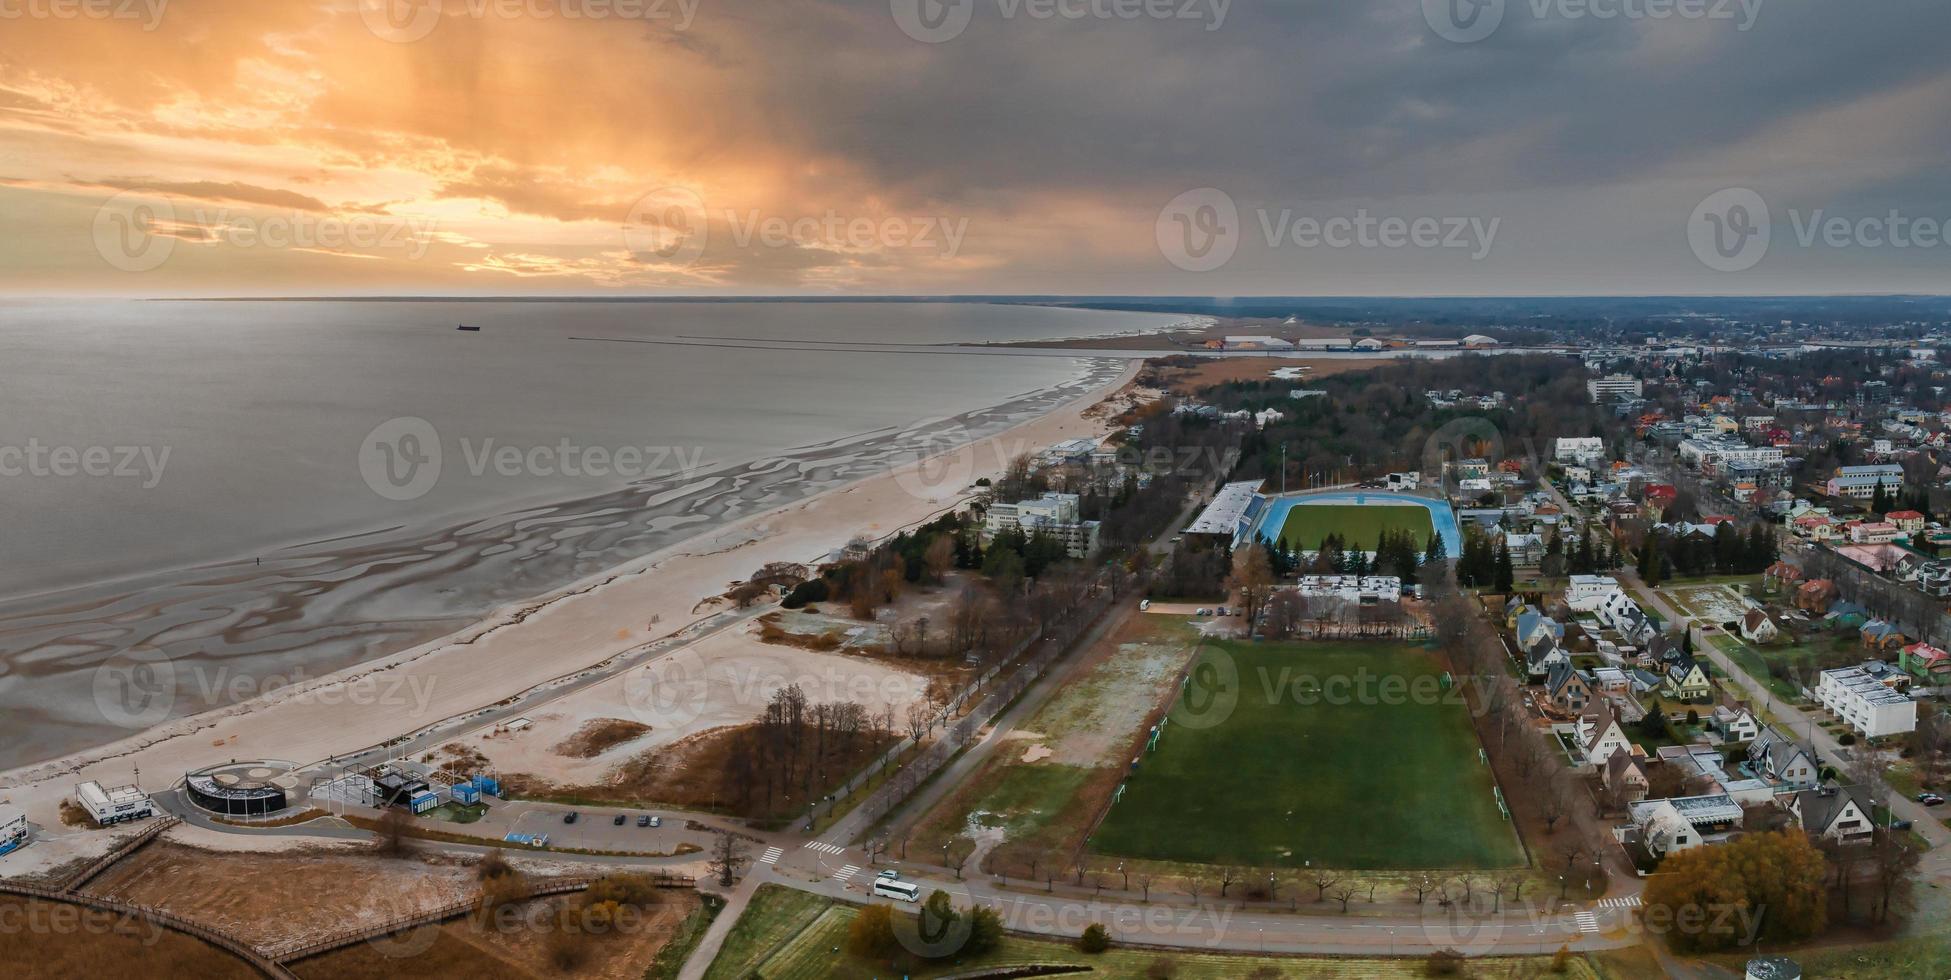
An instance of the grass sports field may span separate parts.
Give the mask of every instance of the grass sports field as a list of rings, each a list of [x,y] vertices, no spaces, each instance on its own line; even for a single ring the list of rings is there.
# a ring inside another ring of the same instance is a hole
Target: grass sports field
[[[1280,537],[1276,541],[1285,540],[1291,549],[1313,552],[1331,532],[1340,534],[1351,548],[1372,551],[1384,530],[1408,530],[1415,534],[1419,549],[1426,547],[1430,536],[1434,531],[1430,512],[1423,507],[1407,505],[1345,505],[1324,504],[1292,507],[1283,523]]]
[[[1329,866],[1357,869],[1483,869],[1524,865],[1514,831],[1495,805],[1491,772],[1479,761],[1479,744],[1460,692],[1440,691],[1441,671],[1430,652],[1397,643],[1216,644],[1206,647],[1189,696],[1177,705],[1156,750],[1148,754],[1092,840],[1093,850],[1106,856],[1253,867]]]

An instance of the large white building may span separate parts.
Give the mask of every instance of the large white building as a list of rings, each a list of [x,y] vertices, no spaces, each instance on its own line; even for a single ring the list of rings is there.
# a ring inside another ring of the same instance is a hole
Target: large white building
[[[76,785],[75,799],[98,825],[104,827],[121,822],[145,819],[155,814],[155,807],[150,798],[133,785],[105,788],[98,782],[90,781]]]
[[[1908,694],[1898,691],[1895,686],[1909,677],[1905,672],[1889,664],[1878,661],[1868,661],[1859,666],[1822,671],[1816,691],[1817,698],[1830,712],[1850,725],[1853,730],[1868,739],[1913,731],[1916,726],[1916,703]]]
[[[1637,398],[1643,396],[1643,384],[1640,379],[1625,374],[1615,374],[1588,381],[1588,391],[1593,401],[1597,403],[1625,396]]]
[[[1099,528],[1099,522],[1080,520],[1081,497],[1077,494],[1046,492],[1039,498],[1012,503],[996,503],[988,507],[983,536],[985,544],[1004,531],[1020,530],[1027,534],[1041,534],[1057,538],[1063,542],[1070,557],[1081,558],[1088,556],[1096,547]]]
[[[1786,457],[1783,449],[1772,446],[1752,447],[1734,440],[1719,438],[1684,439],[1678,446],[1678,453],[1682,461],[1698,467],[1716,466],[1773,469],[1785,465]]]
[[[1383,602],[1397,602],[1401,600],[1402,588],[1400,578],[1393,576],[1304,576],[1299,579],[1298,593],[1305,598],[1325,598],[1360,604],[1371,605]]]
[[[1572,575],[1565,596],[1566,603],[1572,609],[1579,612],[1596,612],[1606,599],[1615,594],[1622,594],[1623,590],[1616,578],[1609,575]]]
[[[1828,481],[1826,489],[1829,496],[1857,499],[1871,499],[1880,485],[1886,493],[1894,494],[1903,488],[1905,478],[1903,467],[1897,464],[1875,464],[1877,465],[1847,466],[1838,469],[1835,476]]]
[[[1554,447],[1554,460],[1563,463],[1568,462],[1583,463],[1589,461],[1603,460],[1606,454],[1605,440],[1601,437],[1562,437],[1555,440]]]

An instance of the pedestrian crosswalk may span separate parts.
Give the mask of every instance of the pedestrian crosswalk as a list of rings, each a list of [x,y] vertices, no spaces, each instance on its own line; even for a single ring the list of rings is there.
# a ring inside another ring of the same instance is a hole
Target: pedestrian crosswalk
[[[766,848],[759,860],[760,864],[768,866],[775,865],[779,859],[783,856],[783,849],[776,846]]]
[[[1600,900],[1597,904],[1597,908],[1608,909],[1639,908],[1642,903],[1639,895],[1606,899]]]
[[[838,845],[833,844],[821,841],[813,841],[804,845],[808,849],[827,854],[839,854],[844,852],[844,848]]]
[[[843,884],[847,883],[856,875],[861,871],[857,866],[849,864],[842,867],[832,875],[833,879]]]
[[[1586,934],[1595,934],[1601,932],[1595,913],[1588,911],[1576,913],[1574,917],[1580,931]]]

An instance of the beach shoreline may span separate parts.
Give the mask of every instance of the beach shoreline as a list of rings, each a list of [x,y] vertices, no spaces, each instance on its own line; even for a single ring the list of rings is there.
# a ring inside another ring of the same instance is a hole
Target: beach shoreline
[[[504,605],[478,622],[426,643],[257,698],[179,718],[122,740],[0,772],[0,797],[27,811],[30,819],[46,827],[60,827],[58,804],[79,780],[130,783],[138,770],[151,792],[173,782],[185,771],[234,759],[276,759],[308,764],[355,752],[447,719],[465,716],[685,631],[719,611],[708,603],[769,562],[816,562],[858,537],[880,538],[960,505],[977,479],[1000,474],[1014,455],[1066,439],[1104,434],[1110,421],[1092,410],[1129,388],[1141,365],[1133,361],[1108,381],[1037,416],[964,445],[741,518],[712,531],[529,600]]]

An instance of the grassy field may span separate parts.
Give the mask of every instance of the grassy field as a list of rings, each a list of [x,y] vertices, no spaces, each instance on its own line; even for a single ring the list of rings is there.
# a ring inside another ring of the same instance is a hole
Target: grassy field
[[[1784,952],[1802,966],[1805,977],[1847,977],[1853,980],[1913,980],[1917,978],[1951,976],[1951,936],[1924,936],[1862,946],[1796,950]],[[1732,970],[1739,970],[1739,957],[1715,956],[1712,961]]]
[[[1132,742],[1146,726],[1148,713],[1169,695],[1173,679],[1191,657],[1199,635],[1183,618],[1157,615],[1133,617],[1111,640],[1092,649],[1073,677],[1019,727],[1010,740],[917,825],[914,839],[918,847],[937,847],[949,841],[971,841],[977,833],[1002,837],[987,865],[994,870],[1019,870],[1030,855],[1073,854],[1083,847],[1085,833],[1121,777]]]
[[[847,931],[857,911],[853,906],[834,903],[814,913],[803,928],[766,951],[756,966],[756,974],[770,980],[866,980],[899,975],[921,980],[974,971],[1030,964],[1074,965],[1091,969],[1091,975],[1122,978],[1148,976],[1160,959],[1171,961],[1172,970],[1159,972],[1176,980],[1238,980],[1266,967],[1277,971],[1266,976],[1312,980],[1374,979],[1405,980],[1425,975],[1422,959],[1312,959],[1197,953],[1166,953],[1154,950],[1114,949],[1099,955],[1085,955],[1068,944],[1008,935],[999,949],[981,956],[946,960],[898,970],[885,963],[866,960],[845,952]],[[1559,978],[1589,980],[1597,975],[1584,960],[1573,959],[1564,974],[1549,972],[1549,958],[1480,961],[1470,975]]]
[[[831,901],[819,896],[775,885],[765,885],[758,890],[731,930],[705,975],[707,980],[743,980],[754,972],[771,952],[806,929],[832,905]]]
[[[1367,869],[1447,869],[1517,867],[1525,863],[1513,830],[1494,804],[1490,771],[1479,762],[1479,744],[1460,693],[1438,690],[1440,671],[1430,652],[1394,643],[1216,644],[1209,645],[1195,677],[1217,670],[1209,686],[1237,692],[1232,709],[1209,708],[1171,723],[1091,842],[1096,853],[1117,857],[1258,867],[1328,866]]]
[[[1434,529],[1430,512],[1421,506],[1398,505],[1324,505],[1291,507],[1283,524],[1280,537],[1293,549],[1308,551],[1316,550],[1328,534],[1340,534],[1351,548],[1372,552],[1383,530],[1406,530],[1415,533],[1418,549],[1425,548]]]

